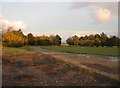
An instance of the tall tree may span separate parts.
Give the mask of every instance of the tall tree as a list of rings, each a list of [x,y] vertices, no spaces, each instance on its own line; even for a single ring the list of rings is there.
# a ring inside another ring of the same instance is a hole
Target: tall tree
[[[2,37],[3,39],[2,40],[3,46],[12,47],[18,47],[23,46],[26,42],[26,40],[22,32],[22,31],[17,30],[19,31],[14,30],[10,30],[12,31],[7,32],[1,36],[4,36]]]
[[[28,44],[31,45],[35,45],[35,41],[36,43],[35,38],[32,33],[30,33],[27,35],[28,39]]]
[[[119,40],[116,36],[111,36],[111,37],[106,39],[106,42],[107,46],[118,46]]]
[[[94,40],[94,35],[89,35],[88,38],[90,40]]]
[[[52,45],[55,45],[56,37],[54,35],[50,35],[50,40],[52,41]]]
[[[62,40],[60,36],[57,34],[56,36],[52,35],[51,34],[50,38],[52,42],[52,45],[60,46],[61,44],[61,40]]]
[[[97,47],[101,45],[101,42],[99,38],[95,38],[94,42],[95,40],[95,46],[97,46]]]
[[[79,42],[79,37],[76,35],[74,35],[73,38],[73,42],[75,46],[78,46]]]
[[[51,41],[50,37],[46,36],[43,35],[43,36],[36,37],[37,43],[38,45],[43,46],[52,45],[52,41]]]
[[[66,43],[70,45],[74,45],[74,43],[72,37],[68,37],[70,38],[67,38],[66,42],[68,42]]]
[[[101,46],[106,46],[106,39],[108,39],[108,37],[103,31],[100,35],[101,37],[100,41],[101,39]]]
[[[60,46],[61,44],[61,38],[57,33],[56,38],[56,45]]]

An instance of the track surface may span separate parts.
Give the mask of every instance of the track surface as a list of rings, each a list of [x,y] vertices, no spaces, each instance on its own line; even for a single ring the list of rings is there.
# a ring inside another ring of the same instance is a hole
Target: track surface
[[[105,56],[95,55],[79,54],[74,54],[62,52],[52,51],[44,49],[38,46],[33,46],[35,47],[31,47],[38,51],[49,55],[53,55],[51,56],[54,57],[64,61],[66,61],[78,66],[78,67],[86,69],[97,73],[102,75],[107,76],[113,79],[118,80],[118,59],[117,61],[116,57]]]

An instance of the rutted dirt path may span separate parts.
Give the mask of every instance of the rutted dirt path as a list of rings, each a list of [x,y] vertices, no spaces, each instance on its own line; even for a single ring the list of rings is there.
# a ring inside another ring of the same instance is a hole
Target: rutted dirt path
[[[2,56],[2,85],[5,86],[118,86],[118,81],[114,80],[117,74],[116,63],[116,61],[106,60],[105,57],[101,57],[92,55],[74,54],[72,54],[61,52],[57,52],[43,49],[39,47],[33,46],[32,48],[37,50],[31,53],[13,54],[9,54],[3,53]],[[105,77],[108,76],[110,77]],[[111,65],[112,63],[112,67]]]
[[[78,54],[73,54],[61,52],[57,52],[43,49],[42,48],[38,46],[33,46],[35,47],[31,47],[38,51],[51,56],[64,61],[69,62],[73,64],[79,66],[77,67],[83,68],[89,70],[93,72],[95,72],[102,75],[109,77],[113,79],[118,80],[118,60],[111,59],[111,57],[107,56],[90,55]],[[114,58],[113,56],[112,58]]]
[[[65,61],[60,60],[49,55],[38,52],[34,52],[36,53],[17,55],[12,55],[14,56],[8,55],[3,55],[3,61],[2,66],[3,70],[2,75],[3,81],[2,79],[3,86],[99,86],[97,85],[104,86],[118,86],[117,81],[113,80],[109,78],[84,69],[78,67],[72,64],[64,62]],[[14,61],[11,61],[12,60]]]

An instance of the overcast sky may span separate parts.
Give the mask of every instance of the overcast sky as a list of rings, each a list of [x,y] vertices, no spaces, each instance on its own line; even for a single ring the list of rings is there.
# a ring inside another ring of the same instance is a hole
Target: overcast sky
[[[59,34],[62,38],[64,42],[67,37],[68,37],[75,34],[82,36],[82,35],[98,33],[104,32],[108,34],[109,35],[117,35],[118,33],[118,3],[116,2],[2,2],[2,10],[0,13],[0,24],[4,25],[2,24],[12,25],[17,28],[21,28],[25,34],[31,32],[35,35],[43,35]],[[1,4],[0,7],[1,9]]]

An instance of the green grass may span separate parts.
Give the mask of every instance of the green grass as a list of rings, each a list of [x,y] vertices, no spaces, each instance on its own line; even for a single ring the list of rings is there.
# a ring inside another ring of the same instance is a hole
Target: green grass
[[[70,46],[68,44],[64,43],[62,43],[61,46]]]
[[[73,53],[88,54],[103,55],[117,56],[118,54],[118,48],[116,47],[88,47],[74,46],[63,45],[61,46],[42,46],[42,48],[51,50],[56,51],[60,51],[69,53]],[[20,48],[7,47],[3,47],[2,49],[2,53],[5,54],[13,54],[11,55],[17,54],[21,54],[32,53],[36,51],[34,50],[29,46],[25,46]]]
[[[8,47],[3,47],[2,50],[2,54],[12,54],[12,55],[16,54],[20,54],[33,53],[35,51],[29,46],[25,46],[23,47],[18,48]]]
[[[74,46],[42,46],[42,48],[56,51],[60,51],[70,53],[74,53],[87,54],[103,55],[117,56],[118,54],[118,48],[116,47],[88,47]]]

